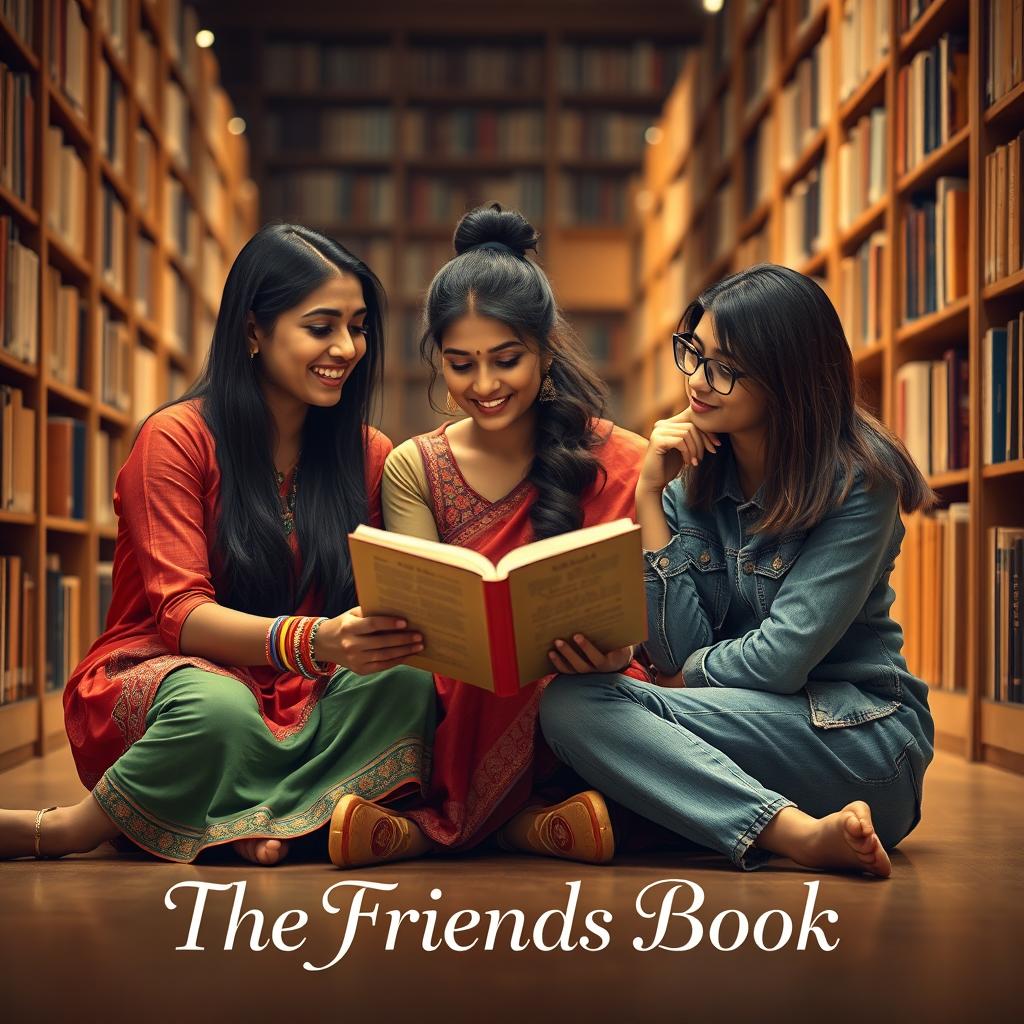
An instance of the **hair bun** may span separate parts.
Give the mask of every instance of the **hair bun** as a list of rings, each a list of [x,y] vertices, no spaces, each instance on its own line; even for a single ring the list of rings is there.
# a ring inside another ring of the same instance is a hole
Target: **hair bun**
[[[516,255],[524,257],[527,250],[536,250],[539,236],[528,220],[517,210],[503,209],[499,203],[494,202],[469,211],[463,216],[455,228],[453,243],[456,254],[460,255],[468,250],[485,243],[496,242],[508,247]]]

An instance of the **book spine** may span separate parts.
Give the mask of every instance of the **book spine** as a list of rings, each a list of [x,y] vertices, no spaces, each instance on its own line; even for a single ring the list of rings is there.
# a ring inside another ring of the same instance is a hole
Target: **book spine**
[[[520,684],[511,599],[511,593],[508,580],[484,581],[484,599],[486,612],[493,684],[493,691],[496,696],[513,696],[519,692]]]

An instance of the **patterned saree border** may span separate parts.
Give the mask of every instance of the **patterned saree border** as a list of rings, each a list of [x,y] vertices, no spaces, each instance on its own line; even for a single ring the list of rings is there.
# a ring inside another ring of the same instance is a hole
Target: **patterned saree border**
[[[415,441],[423,461],[439,536],[442,542],[470,546],[473,540],[516,511],[532,497],[533,485],[525,479],[505,497],[497,502],[489,502],[470,488],[456,462],[443,426],[436,431],[415,437]]]
[[[116,782],[108,769],[92,791],[99,805],[122,833],[143,849],[165,860],[189,864],[206,848],[248,838],[268,838],[289,839],[310,833],[325,824],[343,795],[354,793],[368,800],[382,800],[411,783],[422,784],[430,763],[430,751],[422,738],[406,737],[397,741],[374,760],[355,773],[332,785],[305,809],[277,819],[268,807],[257,807],[232,820],[217,822],[199,830],[184,825],[167,822],[147,811]]]
[[[497,738],[473,772],[464,802],[447,799],[439,812],[434,808],[419,808],[403,812],[415,821],[427,837],[440,845],[450,848],[462,847],[487,837],[477,837],[476,832],[487,822],[528,768],[534,755],[536,724],[541,696],[552,676],[537,682],[527,704],[523,707],[510,727]]]

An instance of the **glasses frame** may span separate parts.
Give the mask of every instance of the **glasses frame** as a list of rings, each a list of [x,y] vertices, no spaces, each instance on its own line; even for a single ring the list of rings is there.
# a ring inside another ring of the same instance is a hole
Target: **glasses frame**
[[[705,378],[710,388],[718,394],[725,396],[730,395],[737,381],[750,375],[734,369],[718,359],[706,357],[696,347],[693,340],[694,336],[694,331],[685,331],[672,333],[672,344],[674,361],[679,371],[689,377],[693,376],[703,365]],[[723,377],[728,373],[730,381],[729,390],[723,391],[714,385],[713,372],[708,368],[712,362],[723,368]],[[693,353],[697,360],[697,364],[692,371],[686,370],[680,358],[680,347],[686,347]]]

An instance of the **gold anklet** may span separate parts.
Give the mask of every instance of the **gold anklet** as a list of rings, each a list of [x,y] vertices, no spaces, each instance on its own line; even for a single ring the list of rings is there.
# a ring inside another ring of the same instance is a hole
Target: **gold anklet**
[[[40,849],[41,829],[42,819],[45,813],[58,809],[56,805],[44,808],[38,811],[35,819],[34,832],[34,850],[36,859],[45,859],[41,853]]]

